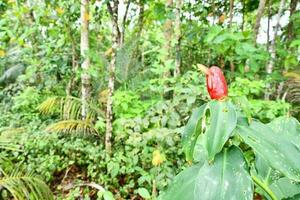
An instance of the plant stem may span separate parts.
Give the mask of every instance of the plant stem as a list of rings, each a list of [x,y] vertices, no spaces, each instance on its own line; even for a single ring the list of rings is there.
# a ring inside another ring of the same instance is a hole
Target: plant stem
[[[272,192],[268,186],[261,181],[256,176],[252,175],[251,177],[255,183],[259,186],[270,196],[272,200],[278,200],[274,193]]]

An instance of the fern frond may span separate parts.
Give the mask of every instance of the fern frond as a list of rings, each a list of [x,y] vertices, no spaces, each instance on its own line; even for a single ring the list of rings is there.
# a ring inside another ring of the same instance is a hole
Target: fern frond
[[[48,98],[38,106],[38,110],[43,114],[47,115],[48,114],[54,114],[56,110],[55,110],[57,102],[59,97],[55,96],[57,97],[50,97]]]
[[[73,119],[81,119],[81,114],[82,100],[79,98],[70,96],[64,97],[54,96],[56,97],[51,97],[42,102],[38,108],[39,111],[43,114],[50,114],[59,113],[61,116],[61,118],[66,120]],[[92,102],[88,102],[88,110],[89,110],[88,114],[88,118],[90,118],[94,119],[98,116],[104,116],[103,114],[97,106],[94,106]]]
[[[17,200],[28,200],[26,199],[38,200],[42,199],[47,200],[54,200],[53,195],[48,186],[40,179],[36,176],[31,173],[24,173],[17,169],[13,171],[8,175],[6,173],[4,176],[0,178],[0,187],[4,188]]]
[[[49,125],[46,129],[46,131],[53,132],[57,132],[70,133],[74,132],[79,133],[90,134],[94,134],[98,135],[99,134],[97,130],[96,130],[91,122],[91,120],[65,120]]]

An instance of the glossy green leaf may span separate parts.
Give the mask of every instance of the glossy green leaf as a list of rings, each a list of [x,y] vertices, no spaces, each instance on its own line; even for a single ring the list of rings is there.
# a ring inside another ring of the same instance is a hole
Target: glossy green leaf
[[[248,173],[246,163],[240,150],[236,147],[231,147],[230,149],[226,149],[221,153],[218,154],[212,164],[205,163],[204,165],[200,164],[193,165],[185,170],[175,177],[173,183],[169,186],[168,190],[159,197],[160,200],[217,200],[221,199],[228,200],[226,199],[235,200],[253,200],[253,187],[251,179]]]
[[[292,133],[289,138],[284,132],[278,133],[271,128],[269,126],[256,121],[253,121],[250,126],[245,126],[237,125],[237,132],[248,145],[252,147],[256,154],[266,161],[271,167],[279,171],[289,178],[296,181],[300,181],[300,150],[299,148],[292,139]],[[281,130],[277,127],[273,128],[277,130]],[[297,134],[295,133],[292,131],[293,134]],[[295,136],[295,140],[297,139]]]
[[[186,157],[186,160],[192,161],[193,160],[193,156],[194,148],[195,147],[198,136],[201,134],[201,124],[204,112],[207,104],[205,104],[200,107],[194,110],[187,124],[184,129],[182,137],[182,141]]]
[[[268,165],[269,164],[258,155],[256,155],[255,166],[257,172],[257,176],[267,185],[269,185],[273,183],[275,181],[279,179],[283,176],[279,171],[275,170]]]
[[[300,125],[298,121],[294,118],[290,117],[280,117],[275,119],[267,125],[271,128],[271,129],[279,135],[284,135],[284,137],[297,147],[299,150],[300,148]]]
[[[139,188],[138,190],[138,194],[145,199],[147,199],[151,198],[151,196],[148,191],[147,189],[143,188]]]
[[[300,183],[297,183],[292,181],[285,177],[284,177],[275,182],[270,185],[270,188],[274,193],[278,199],[284,199],[293,197],[296,195],[300,194]]]
[[[207,117],[207,112],[209,112],[210,118],[209,120],[205,120],[206,131],[205,131],[203,139],[204,141],[204,147],[207,151],[209,160],[213,160],[215,155],[221,151],[224,145],[231,135],[237,123],[237,115],[234,106],[228,101],[212,101],[208,103],[206,115]]]

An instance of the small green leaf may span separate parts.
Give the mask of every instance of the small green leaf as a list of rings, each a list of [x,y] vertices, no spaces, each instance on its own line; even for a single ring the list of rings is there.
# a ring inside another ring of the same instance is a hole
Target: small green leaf
[[[109,191],[105,191],[103,195],[104,200],[115,200],[112,193]]]
[[[138,190],[138,194],[145,199],[147,199],[151,198],[151,196],[148,191],[147,189],[143,188],[139,188]]]

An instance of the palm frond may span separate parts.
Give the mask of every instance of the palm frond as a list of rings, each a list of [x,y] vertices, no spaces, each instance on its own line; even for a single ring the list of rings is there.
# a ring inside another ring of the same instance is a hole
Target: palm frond
[[[54,123],[50,125],[46,128],[46,131],[53,132],[71,133],[73,132],[87,134],[93,134],[97,135],[99,134],[97,130],[94,127],[94,126],[91,121],[92,120],[65,120]]]
[[[25,173],[17,169],[13,171],[9,174],[10,175],[4,173],[4,176],[0,178],[0,187],[4,188],[17,200],[28,200],[26,199],[39,200],[43,199],[46,200],[54,200],[53,195],[51,191],[47,185],[39,178],[31,173]]]
[[[39,105],[38,110],[43,114],[49,114],[60,113],[62,119],[68,120],[71,119],[80,119],[81,117],[81,113],[82,101],[80,98],[69,96],[64,97],[54,96],[56,97],[51,97],[47,99]],[[91,102],[89,102],[88,105],[89,110],[88,114],[88,118],[96,119],[96,116],[104,116],[98,108]]]

